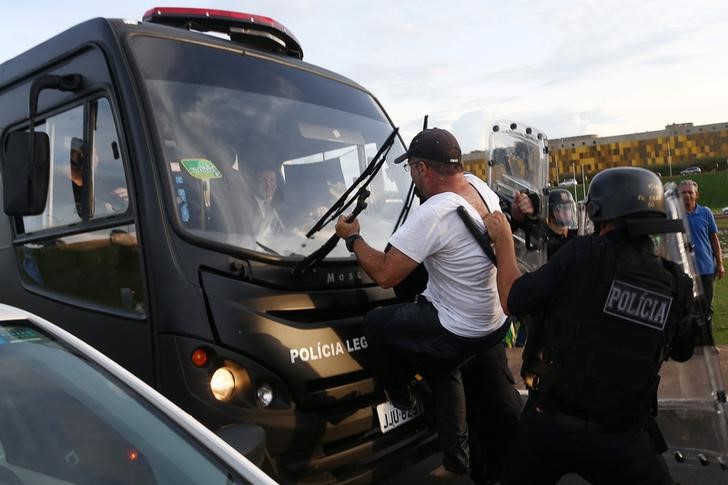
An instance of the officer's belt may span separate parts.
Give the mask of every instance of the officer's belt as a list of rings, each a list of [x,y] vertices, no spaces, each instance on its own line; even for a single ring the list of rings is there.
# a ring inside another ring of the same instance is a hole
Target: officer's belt
[[[539,406],[535,406],[534,409],[536,413],[547,417],[557,424],[577,429],[583,431],[610,434],[620,434],[635,430],[639,427],[635,425],[630,426],[600,423],[579,418],[566,414],[545,409]]]

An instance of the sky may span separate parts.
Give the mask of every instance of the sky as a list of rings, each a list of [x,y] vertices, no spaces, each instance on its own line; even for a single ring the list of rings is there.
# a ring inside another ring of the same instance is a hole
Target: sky
[[[588,0],[580,1],[474,0],[470,1],[390,0],[251,0],[247,1],[171,0],[162,3],[134,0],[108,2],[101,0],[32,0],[21,2],[2,0],[4,25],[0,33],[0,63],[75,24],[94,17],[140,19],[145,11],[156,6],[189,6],[239,11],[273,17],[287,27],[301,41],[305,60],[348,77],[370,90],[380,101],[407,143],[421,128],[424,115],[429,115],[429,125],[448,129],[456,135],[465,153],[486,148],[488,128],[497,120],[514,120],[543,130],[550,139],[587,134],[603,136],[658,130],[670,123],[692,122],[696,125],[728,121],[728,2],[721,0]]]

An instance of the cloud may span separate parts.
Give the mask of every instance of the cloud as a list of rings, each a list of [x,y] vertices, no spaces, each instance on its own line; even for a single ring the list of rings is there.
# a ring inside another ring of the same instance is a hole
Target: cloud
[[[728,2],[705,0],[584,0],[579,2],[556,0],[495,2],[471,0],[445,3],[423,0],[402,0],[397,2],[313,0],[250,0],[243,4],[235,0],[211,0],[205,4],[211,8],[256,13],[273,17],[291,29],[303,46],[306,60],[351,78],[376,94],[407,141],[421,129],[423,114],[430,114],[432,123],[453,129],[465,151],[484,148],[486,128],[492,119],[512,119],[534,125],[551,137],[595,133],[601,136],[658,129],[671,121],[692,121],[696,124],[725,121],[728,105],[724,84],[728,74],[728,60],[723,51],[728,41]],[[150,4],[137,0],[113,4],[83,0],[70,0],[63,5],[47,0],[7,4],[4,18],[33,19],[33,30],[21,22],[8,22],[0,43],[0,60],[6,59],[87,18],[101,16],[139,19]],[[177,0],[180,6],[199,7],[199,0]]]
[[[465,153],[475,150],[483,149],[486,145],[486,134],[488,133],[489,119],[491,115],[482,110],[464,113],[452,122],[452,131],[456,136],[461,146],[461,150]]]

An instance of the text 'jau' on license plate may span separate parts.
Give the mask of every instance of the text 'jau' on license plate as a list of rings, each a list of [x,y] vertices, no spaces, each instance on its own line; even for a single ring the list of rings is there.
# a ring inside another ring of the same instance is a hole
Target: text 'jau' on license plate
[[[386,401],[377,405],[376,409],[379,420],[381,433],[386,433],[405,423],[410,421],[423,414],[423,412],[420,402],[413,410],[404,411],[397,409],[390,402]]]

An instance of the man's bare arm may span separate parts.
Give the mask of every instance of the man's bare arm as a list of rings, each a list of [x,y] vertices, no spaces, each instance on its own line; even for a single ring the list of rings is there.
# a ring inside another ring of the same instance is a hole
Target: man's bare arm
[[[370,246],[363,238],[358,238],[353,245],[353,249],[363,270],[382,288],[390,288],[399,283],[418,266],[418,263],[394,247],[385,253]],[[358,235],[361,230],[357,219],[347,223],[345,216],[341,216],[336,225],[336,233],[340,238],[345,239],[352,235]]]
[[[725,274],[725,270],[722,255],[720,243],[717,233],[710,234],[710,240],[714,256],[716,259],[716,263],[717,275],[720,280]]]
[[[496,280],[501,306],[506,314],[510,314],[507,303],[510,291],[513,284],[521,275],[519,268],[518,270],[512,235],[508,221],[503,213],[499,212],[495,212],[486,216],[484,220],[489,236],[493,242],[498,263]]]
[[[382,288],[391,288],[399,283],[419,265],[419,264],[394,247],[385,253],[374,249],[362,239],[357,239],[353,246],[354,251],[363,270]]]

